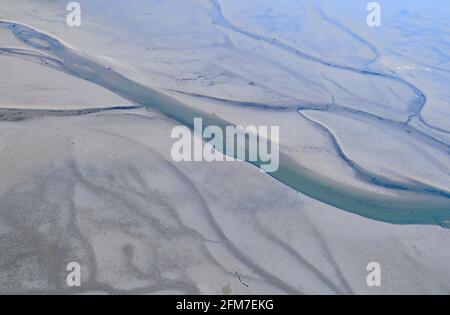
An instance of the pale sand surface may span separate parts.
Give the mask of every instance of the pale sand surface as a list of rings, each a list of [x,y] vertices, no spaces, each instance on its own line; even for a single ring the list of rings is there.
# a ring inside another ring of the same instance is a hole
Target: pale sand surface
[[[159,114],[142,110],[116,111],[73,117],[52,117],[0,123],[2,162],[0,229],[1,233],[0,282],[2,292],[66,292],[149,293],[161,290],[179,290],[183,293],[220,293],[229,292],[238,294],[279,293],[444,293],[450,290],[449,252],[441,249],[450,247],[449,230],[428,226],[400,226],[376,222],[337,210],[292,191],[245,163],[172,163],[169,155],[171,142],[167,140],[174,123]],[[78,290],[71,291],[64,284],[66,261],[80,261],[83,269],[83,286]],[[383,287],[374,289],[367,287],[365,266],[371,261],[379,261],[383,267]],[[242,286],[234,272],[239,274],[248,287]]]

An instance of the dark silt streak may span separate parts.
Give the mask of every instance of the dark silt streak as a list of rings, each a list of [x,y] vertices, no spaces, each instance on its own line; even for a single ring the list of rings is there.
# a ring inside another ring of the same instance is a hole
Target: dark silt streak
[[[113,107],[99,108],[77,109],[57,110],[33,109],[21,109],[17,108],[0,109],[0,121],[20,121],[34,118],[42,116],[49,117],[49,116],[58,117],[74,116],[78,116],[109,111],[120,110],[131,110],[139,108],[138,106],[117,106]]]
[[[295,190],[315,199],[346,211],[379,221],[400,224],[432,224],[445,226],[450,219],[450,199],[427,193],[417,193],[399,190],[392,190],[397,196],[388,196],[369,192],[362,189],[347,186],[343,183],[334,181],[319,175],[299,164],[284,153],[280,151],[280,166],[277,172],[268,174]],[[191,108],[174,99],[159,92],[127,78],[116,72],[92,61],[51,36],[29,27],[18,23],[0,22],[0,27],[9,28],[18,38],[28,45],[38,50],[43,50],[45,54],[33,56],[31,52],[25,56],[23,51],[16,56],[27,59],[36,58],[36,62],[101,86],[134,103],[157,110],[168,117],[192,129],[194,118],[202,117],[204,126],[213,125],[219,126],[223,129],[232,124],[215,115]],[[262,165],[261,161],[251,163],[258,167]],[[15,54],[9,51],[10,56]]]
[[[360,43],[368,48],[373,53],[374,57],[366,63],[366,67],[380,58],[380,53],[378,49],[372,44],[363,38],[341,23],[337,20],[327,15],[317,3],[314,7],[314,12],[319,16],[326,22],[341,30],[342,32],[346,33]]]

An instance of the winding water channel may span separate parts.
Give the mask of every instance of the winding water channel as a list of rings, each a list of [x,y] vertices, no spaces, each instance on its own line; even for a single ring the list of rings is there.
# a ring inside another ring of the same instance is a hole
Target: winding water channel
[[[286,154],[281,146],[279,170],[269,175],[295,190],[315,199],[343,210],[376,220],[398,224],[434,224],[447,227],[450,220],[450,195],[445,191],[423,184],[408,185],[379,177],[362,169],[341,152],[341,156],[349,166],[356,171],[361,180],[391,190],[396,193],[389,196],[347,186],[343,183],[330,180],[301,165]],[[64,44],[56,38],[20,23],[0,21],[0,27],[10,30],[17,38],[30,47],[31,49],[0,47],[0,55],[7,55],[26,59],[63,72],[78,78],[84,79],[103,87],[140,106],[154,109],[183,125],[193,128],[194,117],[203,117],[203,126],[216,125],[224,128],[233,124],[213,115],[190,107],[153,89],[138,83],[109,68],[99,64]],[[410,108],[411,114],[421,118],[420,113],[426,101],[425,95],[408,82],[394,76],[337,65],[306,55],[277,41],[280,48],[325,65],[370,76],[382,76],[389,80],[400,82],[410,88],[418,96]],[[216,17],[218,23],[230,28],[235,28],[218,13]],[[405,123],[389,122],[407,128],[414,129]],[[298,107],[293,109],[293,114],[301,114]],[[348,111],[349,109],[336,107],[335,110]],[[250,162],[256,166],[260,166],[261,162]],[[448,150],[448,145],[440,143],[444,147]],[[255,34],[245,34],[257,38]],[[266,40],[259,36],[258,40]],[[412,130],[420,135],[420,131]]]

